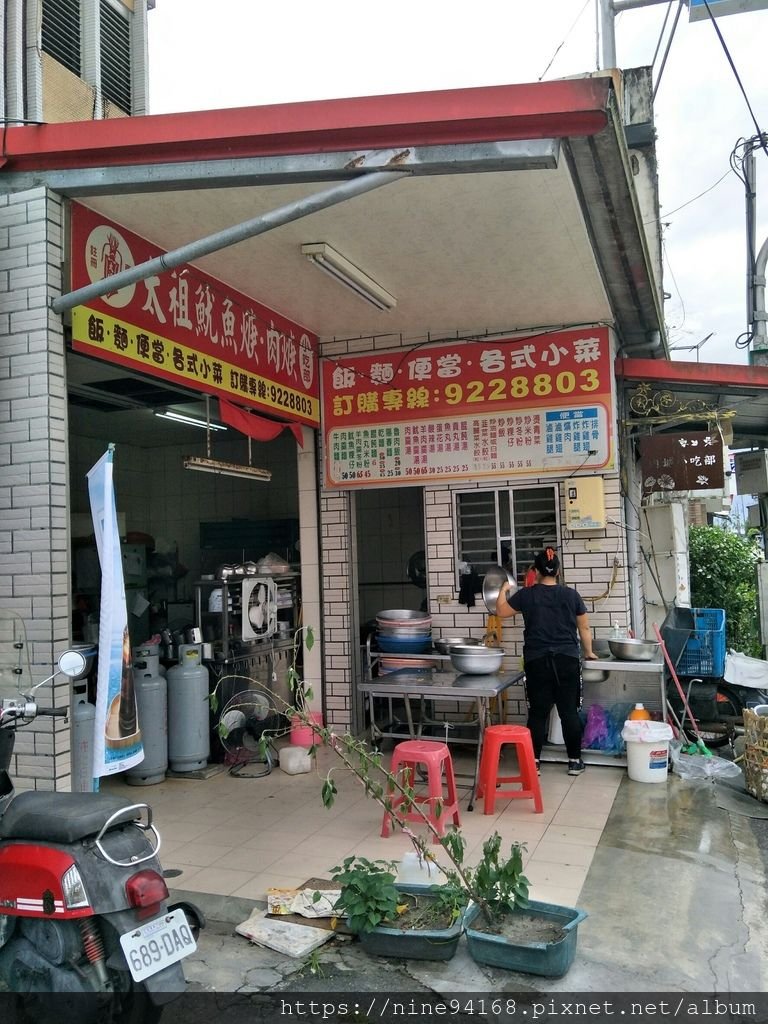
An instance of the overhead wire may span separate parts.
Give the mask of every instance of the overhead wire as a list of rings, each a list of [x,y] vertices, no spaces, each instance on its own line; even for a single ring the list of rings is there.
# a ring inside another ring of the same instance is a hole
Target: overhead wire
[[[680,17],[683,7],[683,0],[679,0],[678,8],[662,61],[658,76],[652,92],[652,102],[655,102],[656,97],[666,64],[667,59],[675,36]]]
[[[567,31],[565,36],[555,50],[554,54],[537,80],[541,81],[554,62],[561,49],[567,41],[576,25],[584,13],[591,0],[586,0],[576,18]]]

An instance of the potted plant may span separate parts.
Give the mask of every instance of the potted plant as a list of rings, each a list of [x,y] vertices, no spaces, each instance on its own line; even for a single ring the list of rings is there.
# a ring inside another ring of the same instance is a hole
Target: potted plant
[[[524,844],[512,843],[508,858],[501,857],[501,837],[496,832],[484,842],[482,858],[474,869],[468,869],[470,888],[475,903],[468,909],[464,921],[470,955],[476,962],[491,966],[551,977],[560,977],[566,973],[574,960],[578,924],[587,916],[584,911],[528,899],[529,883],[523,872]]]
[[[345,913],[349,930],[358,935],[364,950],[375,955],[424,960],[449,960],[455,953],[461,936],[467,900],[466,891],[452,880],[440,885],[421,885],[396,882],[397,863],[351,856],[332,869],[331,879],[340,886],[340,895],[335,904],[335,911]]]

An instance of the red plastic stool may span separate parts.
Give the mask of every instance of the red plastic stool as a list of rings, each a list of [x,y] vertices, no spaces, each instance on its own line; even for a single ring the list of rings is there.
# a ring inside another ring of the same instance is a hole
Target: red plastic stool
[[[484,796],[484,814],[493,814],[497,797],[508,799],[533,799],[535,813],[542,813],[543,805],[530,731],[527,727],[513,725],[494,725],[484,729],[477,797]],[[515,776],[498,776],[498,771],[502,745],[512,744],[516,746],[519,774]],[[499,783],[520,783],[521,789],[496,789]]]
[[[414,795],[414,802],[430,807],[425,808],[427,816],[441,837],[445,832],[445,822],[450,814],[456,827],[460,825],[456,787],[451,756],[447,744],[433,741],[413,740],[398,743],[393,751],[389,772],[402,784],[414,789],[416,785],[416,765],[425,765],[427,773],[427,794]],[[399,810],[406,799],[401,793],[391,796],[391,810],[384,813],[381,831],[382,837],[388,837],[394,811],[401,819],[411,822],[423,822],[421,815],[415,810]],[[445,776],[447,795],[443,794],[443,772]],[[441,814],[437,816],[436,809],[438,801],[441,805]],[[437,837],[433,836],[433,842],[438,842]],[[394,791],[390,785],[390,794]]]

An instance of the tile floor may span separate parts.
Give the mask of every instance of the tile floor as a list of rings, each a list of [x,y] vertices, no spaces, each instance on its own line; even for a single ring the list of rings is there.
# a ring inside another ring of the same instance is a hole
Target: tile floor
[[[234,778],[225,769],[205,780],[170,778],[155,786],[131,787],[120,777],[102,780],[102,791],[149,803],[162,836],[161,858],[164,868],[182,870],[170,884],[175,888],[265,901],[268,887],[295,887],[310,877],[327,877],[330,869],[351,854],[399,861],[405,851],[412,849],[409,839],[397,829],[388,839],[380,838],[382,811],[377,803],[365,795],[361,785],[328,750],[320,750],[314,772],[291,777],[277,768],[264,778]],[[544,811],[535,815],[531,800],[497,800],[494,815],[483,815],[481,800],[472,812],[467,812],[468,790],[461,790],[461,829],[466,839],[466,860],[473,864],[487,835],[498,829],[505,844],[516,840],[527,844],[525,862],[533,899],[575,906],[624,772],[621,768],[594,766],[577,779],[567,776],[564,764],[543,763],[541,777]],[[330,767],[339,793],[331,809],[322,807],[321,782]],[[474,758],[452,748],[457,772],[473,768]],[[438,847],[438,861],[445,859]]]

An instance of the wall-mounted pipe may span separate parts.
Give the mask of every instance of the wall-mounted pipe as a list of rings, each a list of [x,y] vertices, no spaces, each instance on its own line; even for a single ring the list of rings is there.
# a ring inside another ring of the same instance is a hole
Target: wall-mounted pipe
[[[23,0],[6,0],[5,7],[5,83],[6,87],[5,118],[11,121],[21,121],[25,118],[24,95],[24,17]]]
[[[42,45],[42,0],[26,0],[24,57],[25,58],[26,117],[30,121],[43,121]]]

